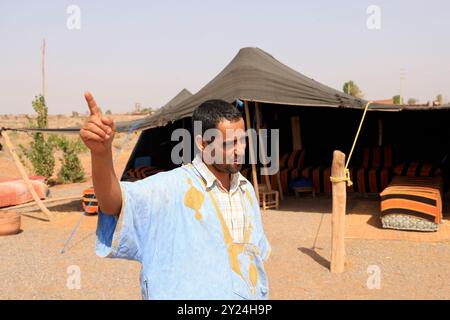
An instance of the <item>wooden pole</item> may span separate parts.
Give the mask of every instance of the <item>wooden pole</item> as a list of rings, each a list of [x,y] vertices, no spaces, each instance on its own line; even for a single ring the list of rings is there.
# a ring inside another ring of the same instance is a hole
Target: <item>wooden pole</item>
[[[276,176],[278,188],[279,193],[280,197],[280,200],[284,200],[284,196],[282,186],[280,173],[279,162],[280,164],[279,157],[279,150],[277,150],[275,156],[278,162],[278,170]]]
[[[346,181],[332,182],[332,248],[330,269],[332,273],[340,273],[344,272],[345,260],[345,244],[344,242],[345,230],[346,198]],[[337,178],[345,178],[345,154],[339,151],[334,151],[331,173],[332,177]]]
[[[45,53],[46,43],[44,38],[43,41],[41,56],[41,94],[44,98],[45,96]]]
[[[256,123],[256,128],[258,135],[259,144],[258,147],[260,157],[261,161],[266,153],[265,146],[263,142],[263,138],[261,132],[261,127],[260,116],[259,111],[260,111],[258,102],[255,102]],[[265,183],[268,191],[272,191],[269,175],[264,175]],[[263,164],[263,168],[265,169],[266,168],[265,164]]]
[[[82,196],[71,196],[69,197],[50,198],[45,200],[41,200],[42,203],[47,204],[51,203],[58,202],[73,200],[80,200],[81,202]],[[5,208],[0,209],[0,211],[7,211],[21,209],[37,206],[35,202],[31,202],[33,203],[29,203],[17,205]]]
[[[300,117],[298,116],[292,116],[291,119],[291,127],[292,137],[293,147],[293,151],[298,150],[302,150],[302,140],[300,124]]]
[[[49,222],[50,220],[51,212],[47,209],[40,199],[33,187],[32,183],[29,178],[16,152],[6,131],[1,131],[1,135],[4,137],[5,143],[9,151],[12,156],[16,166],[18,169],[24,181],[34,200],[41,210],[46,217]]]
[[[255,161],[254,146],[253,138],[251,134],[248,135],[250,157],[252,169],[252,180],[256,195],[259,203],[259,190],[257,176]],[[247,101],[244,101],[244,105],[247,131],[251,129],[250,117],[248,103]]]
[[[280,163],[279,150],[279,146],[275,151],[276,154],[275,155],[276,161],[277,159],[278,169],[276,175],[278,189],[280,197],[280,200],[284,200],[284,196],[282,186],[280,172]],[[275,108],[274,113],[274,119],[277,120],[278,120],[278,114]]]

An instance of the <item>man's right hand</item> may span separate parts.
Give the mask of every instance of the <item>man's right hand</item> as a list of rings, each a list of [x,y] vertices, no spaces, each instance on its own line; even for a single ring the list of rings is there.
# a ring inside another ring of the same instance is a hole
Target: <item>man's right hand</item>
[[[113,139],[115,134],[115,125],[113,120],[109,117],[103,116],[92,95],[89,91],[84,94],[90,111],[90,116],[85,122],[80,131],[80,136],[85,145],[89,148],[92,154],[100,155],[110,153]]]

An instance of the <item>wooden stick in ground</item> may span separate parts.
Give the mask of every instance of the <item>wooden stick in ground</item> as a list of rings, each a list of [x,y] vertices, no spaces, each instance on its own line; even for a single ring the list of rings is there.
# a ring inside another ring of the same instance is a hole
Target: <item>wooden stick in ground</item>
[[[277,182],[279,194],[280,196],[280,200],[284,200],[284,196],[281,182],[280,169],[280,163],[279,152],[279,148],[276,148],[275,153],[275,158],[278,164],[278,169],[276,175]]]
[[[251,134],[248,135],[250,157],[252,169],[252,180],[256,195],[259,203],[259,190],[257,176],[255,161],[254,147],[254,143],[253,138]],[[251,129],[250,117],[248,103],[247,101],[244,101],[246,124],[247,130]]]
[[[258,148],[261,161],[266,153],[265,148],[262,135],[260,128],[261,129],[260,115],[259,112],[260,111],[258,102],[255,102],[256,123],[256,127],[258,138],[259,144]],[[269,176],[265,174],[264,176],[266,187],[268,191],[272,191],[270,180]],[[263,168],[265,169],[266,168],[265,164],[263,164]]]
[[[44,38],[43,41],[41,57],[41,94],[44,98],[45,96],[45,53],[46,43]]]
[[[50,221],[51,213],[45,206],[37,194],[21,162],[18,156],[15,151],[10,139],[6,131],[1,131],[1,135],[4,137],[5,143],[9,151],[13,158],[14,162],[20,173],[24,181],[34,200],[45,216],[48,221]]]
[[[343,181],[335,182],[332,183],[332,248],[330,269],[332,273],[340,273],[344,272],[345,262],[345,245],[344,241],[345,231],[346,197],[346,183],[343,179],[345,176],[345,154],[339,151],[334,151],[331,173],[332,177],[337,178],[342,178]]]
[[[42,203],[47,204],[57,202],[73,200],[81,200],[83,196],[80,195],[76,196],[65,197],[55,198],[50,198],[45,200],[41,200]],[[13,206],[5,208],[0,209],[0,211],[7,211],[37,206],[35,202],[29,202],[31,203],[27,203]]]

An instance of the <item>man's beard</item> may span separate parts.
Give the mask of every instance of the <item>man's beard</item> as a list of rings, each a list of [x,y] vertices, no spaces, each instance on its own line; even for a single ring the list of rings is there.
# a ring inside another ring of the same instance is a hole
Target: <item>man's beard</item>
[[[213,164],[213,167],[220,172],[231,174],[234,174],[239,172],[242,168],[242,164],[237,164],[236,166],[227,164],[228,165],[222,166],[215,164]]]

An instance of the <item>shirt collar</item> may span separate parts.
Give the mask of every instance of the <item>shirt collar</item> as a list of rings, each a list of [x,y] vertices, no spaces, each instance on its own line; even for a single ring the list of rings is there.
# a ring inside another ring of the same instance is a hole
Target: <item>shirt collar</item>
[[[212,188],[216,185],[221,187],[221,182],[217,178],[209,169],[203,161],[202,161],[200,153],[198,153],[192,162],[193,165],[205,182],[208,189]],[[230,192],[234,192],[237,188],[245,185],[248,181],[238,172],[231,175]]]

